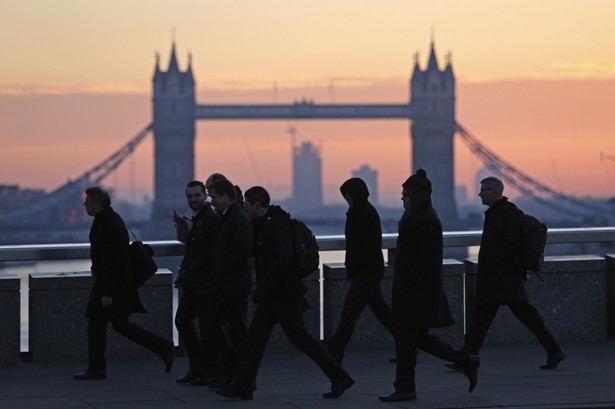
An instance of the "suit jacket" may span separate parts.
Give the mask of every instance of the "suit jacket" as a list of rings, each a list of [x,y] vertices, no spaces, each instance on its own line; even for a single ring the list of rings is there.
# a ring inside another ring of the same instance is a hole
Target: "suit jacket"
[[[176,282],[176,286],[190,287],[194,288],[205,289],[207,282],[207,276],[210,271],[216,236],[220,218],[213,209],[210,203],[207,202],[203,208],[194,216],[192,226],[187,239],[185,255],[182,262]]]
[[[91,270],[94,281],[86,312],[86,317],[93,318],[111,319],[115,314],[128,314],[136,312],[147,312],[139,300],[138,291],[134,286],[130,269],[129,246],[129,239],[127,230],[123,220],[111,207],[107,207],[95,216],[89,235],[90,245],[90,253],[92,264]],[[103,296],[112,297],[112,307],[102,308],[101,301]]]
[[[399,232],[394,267],[394,276],[392,302],[393,325],[399,327],[422,328],[440,328],[454,324],[442,280],[442,267],[443,249],[442,226],[437,214],[429,202],[423,208],[404,213],[399,224]]]
[[[252,275],[249,260],[251,253],[251,229],[250,220],[241,207],[236,202],[229,206],[221,217],[219,227],[217,231],[215,247],[212,256],[212,269],[209,277],[208,291],[215,294],[228,293],[242,293],[249,294],[252,290]]]
[[[528,302],[528,297],[524,283],[524,272],[518,261],[521,236],[519,211],[515,205],[508,201],[507,197],[502,197],[485,212],[485,218],[478,259],[476,286],[476,301],[477,305],[493,303],[500,304],[515,302]]]

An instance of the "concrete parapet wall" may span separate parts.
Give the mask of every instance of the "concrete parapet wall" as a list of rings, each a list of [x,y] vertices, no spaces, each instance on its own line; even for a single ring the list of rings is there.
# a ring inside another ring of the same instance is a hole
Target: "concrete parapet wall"
[[[13,365],[19,363],[20,359],[20,279],[15,275],[9,275],[0,278],[0,365]]]
[[[593,255],[581,255],[577,256],[546,256],[543,270],[539,273],[544,282],[533,273],[528,272],[527,289],[530,301],[537,309],[548,327],[559,342],[564,343],[596,341],[606,341],[607,334],[605,258]],[[533,334],[513,316],[509,309],[503,306],[499,310],[485,340],[485,344],[533,343],[537,341]],[[477,266],[477,259],[466,259],[466,295],[470,309],[467,310],[471,320],[475,278]]]
[[[65,273],[38,273],[29,275],[29,350],[35,363],[82,362],[87,365],[88,356],[87,345],[87,320],[84,315],[93,281],[89,272],[69,272]],[[149,313],[131,315],[131,322],[168,339],[172,339],[173,327],[172,282],[172,272],[162,268],[139,289],[140,298]],[[108,328],[107,355],[108,360],[140,359],[152,356],[150,352],[115,333],[110,324]]]

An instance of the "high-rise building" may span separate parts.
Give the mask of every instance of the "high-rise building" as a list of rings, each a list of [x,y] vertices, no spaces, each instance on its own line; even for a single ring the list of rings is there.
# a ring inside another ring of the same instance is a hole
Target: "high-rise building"
[[[378,187],[377,180],[378,174],[377,170],[370,168],[368,164],[363,164],[357,169],[352,171],[352,177],[361,178],[366,184],[368,188],[370,194],[369,201],[374,205],[378,205]]]
[[[322,195],[322,166],[320,154],[320,148],[315,146],[310,142],[304,142],[299,146],[293,146],[293,166],[292,207],[295,212],[303,213],[311,210],[320,208],[323,204]]]

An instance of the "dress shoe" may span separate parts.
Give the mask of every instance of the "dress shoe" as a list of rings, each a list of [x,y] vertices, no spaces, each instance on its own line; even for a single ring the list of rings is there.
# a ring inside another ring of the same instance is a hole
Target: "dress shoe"
[[[561,362],[567,357],[566,353],[562,350],[561,349],[553,354],[549,354],[546,364],[541,365],[539,369],[555,369],[559,364]]]
[[[462,366],[462,370],[463,374],[467,377],[469,381],[469,385],[468,392],[471,393],[475,388],[477,384],[477,377],[478,369],[480,365],[480,360],[479,356],[475,355],[469,355],[468,360]]]
[[[334,399],[339,397],[348,389],[354,385],[355,381],[349,376],[348,376],[342,380],[333,382],[331,386],[331,391],[323,394],[322,397],[325,399]]]
[[[384,395],[378,395],[378,399],[385,402],[411,401],[415,401],[417,398],[416,392],[397,392],[397,391],[392,393]]]
[[[203,371],[194,370],[190,369],[186,374],[186,375],[180,378],[176,379],[176,383],[181,384],[192,383],[190,382],[202,376],[203,376]]]
[[[232,383],[234,384],[226,385],[222,386],[216,393],[219,395],[232,399],[251,400],[253,399],[253,392],[236,384]]]
[[[163,353],[161,356],[162,360],[163,360],[165,365],[164,369],[166,373],[170,373],[171,370],[173,366],[174,360],[174,346],[172,342],[169,342],[169,344],[167,348]]]
[[[73,378],[76,380],[96,380],[107,379],[107,375],[106,371],[84,371],[86,372],[79,373],[74,375]]]

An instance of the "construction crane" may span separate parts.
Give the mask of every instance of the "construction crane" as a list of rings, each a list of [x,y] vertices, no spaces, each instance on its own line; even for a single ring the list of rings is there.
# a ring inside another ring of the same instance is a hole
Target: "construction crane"
[[[39,200],[23,206],[0,213],[0,224],[5,225],[17,224],[26,219],[47,209],[53,208],[79,196],[87,187],[97,185],[114,170],[117,169],[126,158],[131,155],[137,146],[147,135],[152,129],[152,124],[149,124],[134,137],[125,145],[117,151],[73,181],[68,182],[54,191]]]

